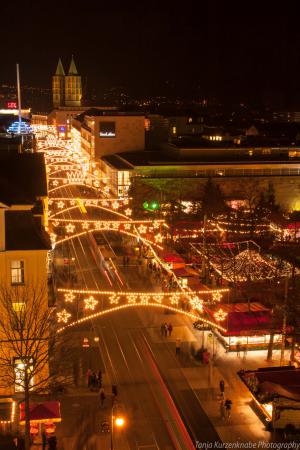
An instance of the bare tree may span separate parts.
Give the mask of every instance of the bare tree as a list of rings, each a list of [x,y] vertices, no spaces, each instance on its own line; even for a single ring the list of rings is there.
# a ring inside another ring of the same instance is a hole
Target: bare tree
[[[1,345],[0,358],[0,387],[16,391],[23,395],[25,407],[25,449],[30,450],[30,398],[33,393],[47,391],[50,382],[54,383],[61,377],[61,372],[49,367],[49,363],[62,347],[63,334],[54,333],[54,309],[48,307],[47,282],[38,284],[34,283],[23,286],[8,286],[4,284],[0,284],[0,341]]]

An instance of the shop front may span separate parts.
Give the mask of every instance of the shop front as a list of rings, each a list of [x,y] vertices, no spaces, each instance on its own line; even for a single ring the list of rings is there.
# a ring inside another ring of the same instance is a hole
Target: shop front
[[[281,326],[274,319],[271,309],[258,302],[253,302],[249,303],[218,304],[218,309],[221,307],[224,318],[221,324],[227,331],[217,331],[215,332],[220,341],[228,351],[243,351],[267,349],[272,335],[274,348],[279,347],[281,342]],[[210,309],[205,309],[210,319],[216,321],[216,317],[218,310]]]

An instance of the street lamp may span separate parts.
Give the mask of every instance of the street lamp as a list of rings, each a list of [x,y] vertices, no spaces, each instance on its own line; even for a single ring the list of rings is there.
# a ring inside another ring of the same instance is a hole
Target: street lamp
[[[111,421],[111,450],[113,450],[113,442],[114,426],[116,426],[118,428],[122,428],[125,424],[125,418],[120,415],[114,415],[114,409],[116,405],[115,403],[112,404]]]

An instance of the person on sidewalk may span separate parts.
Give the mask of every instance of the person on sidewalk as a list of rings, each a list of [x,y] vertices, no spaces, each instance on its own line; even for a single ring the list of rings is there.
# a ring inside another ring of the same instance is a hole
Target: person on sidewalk
[[[219,387],[220,385],[220,390],[221,394],[224,394],[225,390],[225,383],[223,379],[221,381],[220,379]]]
[[[45,430],[43,430],[42,435],[42,450],[45,450],[47,445],[47,436]]]
[[[168,325],[166,322],[164,325],[164,336],[167,337],[168,335]]]
[[[49,448],[48,446],[49,450],[57,450],[57,440],[55,435],[54,434],[49,438],[48,442]]]
[[[227,420],[230,419],[231,415],[231,413],[232,401],[230,399],[226,399],[224,406],[225,406],[226,416]]]
[[[180,350],[181,340],[178,338],[177,337],[175,344],[175,352],[176,356],[179,356],[180,352]]]
[[[104,389],[105,388],[101,387],[100,392],[100,404],[101,408],[103,407],[105,399],[105,394]]]
[[[91,385],[91,381],[92,371],[89,367],[86,374],[87,380],[87,385],[89,389]]]
[[[240,342],[237,342],[236,346],[237,356],[238,357],[240,357],[241,346]]]
[[[173,327],[171,323],[169,323],[168,327],[169,337],[171,337],[173,329]]]
[[[161,326],[161,337],[164,337],[165,333],[165,326],[163,323]]]
[[[102,385],[102,372],[103,371],[99,370],[97,376],[97,380],[98,388],[101,389]]]

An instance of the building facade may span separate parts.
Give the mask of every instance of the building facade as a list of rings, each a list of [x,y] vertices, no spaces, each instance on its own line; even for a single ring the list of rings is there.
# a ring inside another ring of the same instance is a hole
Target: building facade
[[[118,152],[135,151],[139,152],[145,150],[145,117],[143,113],[133,112],[122,112],[113,107],[104,109],[96,108],[92,108],[81,114],[73,120],[72,127],[73,143],[78,146],[78,140],[80,135],[80,143],[82,151],[93,161],[100,162],[101,158],[106,155],[110,155]]]

